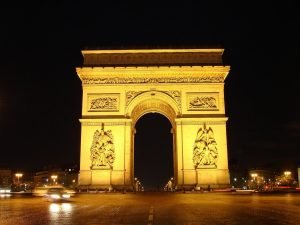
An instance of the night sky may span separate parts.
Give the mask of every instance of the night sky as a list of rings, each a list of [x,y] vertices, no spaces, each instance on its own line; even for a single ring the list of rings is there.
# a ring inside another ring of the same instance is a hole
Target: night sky
[[[0,38],[1,54],[0,91],[0,166],[15,169],[39,169],[45,166],[79,165],[80,148],[80,125],[82,88],[74,68],[81,66],[83,61],[80,50],[87,48],[123,49],[130,48],[169,48],[220,47],[224,48],[224,63],[231,66],[231,70],[225,82],[226,115],[229,119],[227,124],[229,164],[245,168],[294,168],[300,164],[300,74],[299,70],[300,52],[300,21],[297,7],[290,1],[272,2],[255,4],[253,1],[232,3],[195,3],[182,0],[180,4],[167,4],[151,2],[136,5],[124,3],[104,4],[46,3],[2,6],[0,16],[1,33]],[[151,133],[157,124],[150,122],[151,118],[146,116],[137,124]],[[167,160],[165,171],[172,170],[172,163]],[[146,148],[159,149],[152,144]],[[168,128],[168,123],[160,126]]]

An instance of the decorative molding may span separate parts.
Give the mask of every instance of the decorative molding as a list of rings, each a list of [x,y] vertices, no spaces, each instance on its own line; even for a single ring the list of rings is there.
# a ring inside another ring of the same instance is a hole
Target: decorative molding
[[[219,110],[219,97],[218,93],[202,93],[198,92],[200,93],[188,93],[187,96],[187,110],[192,111],[204,111]]]
[[[230,66],[169,66],[171,67],[161,66],[157,67],[151,66],[146,67],[90,67],[76,68],[76,71],[81,80],[83,85],[94,84],[98,85],[105,84],[132,84],[155,83],[223,83],[230,70]]]
[[[82,83],[85,84],[129,84],[156,83],[220,83],[224,81],[224,77],[223,75],[219,75],[218,76],[214,76],[192,77],[172,77],[166,78],[162,77],[156,78],[158,77],[152,77],[148,78],[142,77],[137,78],[135,77],[130,78],[114,77],[109,78],[91,77],[81,77],[82,79]]]
[[[174,100],[177,104],[180,110],[181,108],[181,92],[176,90],[173,90],[169,91],[158,91],[166,94],[172,98],[174,99]],[[151,91],[130,91],[126,92],[126,108],[134,98],[139,95],[148,92],[153,92]]]
[[[125,126],[123,125],[127,126],[132,124],[132,122],[106,122],[105,124],[108,126]],[[81,122],[82,126],[101,126],[102,123],[100,122]]]
[[[118,111],[119,109],[119,94],[88,94],[88,111],[90,112],[109,111]]]
[[[126,93],[126,102],[125,100],[126,104],[126,108],[132,100],[138,95],[147,92],[145,91],[129,91],[127,92]]]
[[[151,100],[138,105],[132,112],[131,117],[134,122],[135,123],[139,117],[139,116],[143,115],[144,112],[152,111],[156,112],[160,112],[167,116],[168,119],[169,117],[170,123],[176,116],[176,114],[172,108],[167,104],[163,102],[155,100]]]
[[[90,149],[91,154],[90,159],[91,157],[91,169],[112,169],[115,158],[115,151],[113,138],[111,130],[104,131],[104,125],[102,122],[102,127],[100,133],[97,129],[94,134],[93,139],[92,145]]]
[[[202,127],[198,130],[196,138],[193,149],[193,161],[195,168],[195,169],[204,168],[210,169],[215,168],[217,168],[217,165],[218,153],[216,140],[215,140],[213,131],[211,127],[207,128],[205,123],[202,130]]]
[[[172,91],[174,90],[170,91],[166,91],[167,94],[174,99],[178,106],[181,111],[182,106],[181,108],[181,92],[176,90]]]
[[[199,125],[199,122],[195,121],[180,121],[176,119],[175,121],[176,125]],[[225,121],[214,121],[208,123],[211,125],[226,125],[226,121],[228,120],[223,120]],[[209,119],[211,119],[210,117]]]

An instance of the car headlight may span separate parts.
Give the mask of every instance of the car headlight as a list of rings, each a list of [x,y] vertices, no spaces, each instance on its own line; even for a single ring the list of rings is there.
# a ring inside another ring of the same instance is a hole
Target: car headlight
[[[62,197],[65,198],[70,198],[70,194],[63,194]]]
[[[56,194],[51,194],[50,197],[54,199],[60,199],[60,195]]]

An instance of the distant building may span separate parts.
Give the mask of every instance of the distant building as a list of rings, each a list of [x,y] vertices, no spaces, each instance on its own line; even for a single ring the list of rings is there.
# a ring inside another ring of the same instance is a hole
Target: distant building
[[[9,169],[0,169],[0,187],[10,187],[12,184],[12,171]]]
[[[42,171],[36,172],[35,176],[34,177],[34,183],[36,187],[41,186],[61,185],[65,187],[74,188],[77,186],[78,176],[78,171],[72,168],[68,168],[70,169],[53,169]]]

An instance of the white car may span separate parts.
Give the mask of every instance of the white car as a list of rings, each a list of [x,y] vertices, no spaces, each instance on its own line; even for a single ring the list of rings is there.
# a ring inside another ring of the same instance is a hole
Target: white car
[[[49,188],[47,192],[44,196],[47,200],[52,201],[56,201],[69,200],[71,196],[67,191],[66,189],[62,188]]]

